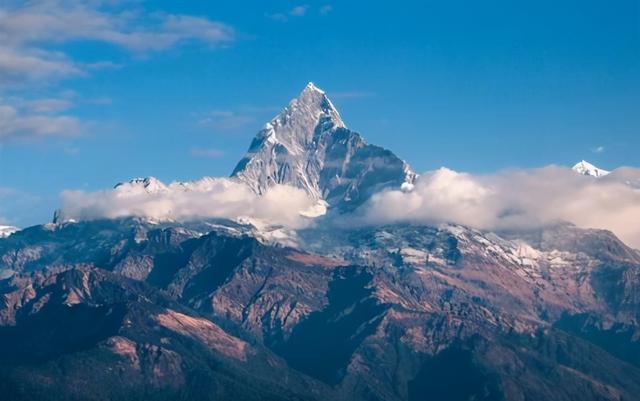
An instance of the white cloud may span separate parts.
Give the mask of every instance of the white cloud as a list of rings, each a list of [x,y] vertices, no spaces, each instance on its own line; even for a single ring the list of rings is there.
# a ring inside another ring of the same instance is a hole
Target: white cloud
[[[86,76],[98,70],[118,68],[122,66],[110,60],[97,60],[89,62],[74,59],[63,51],[63,45],[70,42],[87,41],[106,43],[138,55],[161,51],[190,43],[197,43],[209,46],[222,46],[234,41],[235,33],[232,28],[222,23],[198,16],[173,14],[145,10],[140,2],[133,0],[114,1],[105,0],[76,1],[72,0],[7,0],[0,3],[0,88],[4,90],[31,90],[35,87],[50,88],[51,83],[64,79]],[[0,99],[0,140],[18,137],[74,136],[80,134],[84,125],[78,117],[59,113],[70,108],[70,103],[60,99],[45,99],[35,100],[29,105]]]
[[[331,5],[325,5],[321,7],[319,11],[320,15],[325,16],[332,12],[333,10],[333,6]]]
[[[18,192],[16,189],[9,187],[4,187],[0,186],[0,199],[10,196],[17,193]]]
[[[64,78],[72,76],[81,76],[85,74],[81,67],[61,53],[37,49],[12,48],[6,46],[0,45],[0,83],[22,85],[31,82],[54,78]]]
[[[597,153],[595,154],[602,153],[605,151],[605,147],[603,146],[597,146],[590,149],[592,153]]]
[[[108,70],[115,70],[122,69],[123,65],[108,60],[99,61],[90,63],[85,63],[81,65],[87,70],[93,71]]]
[[[298,5],[285,12],[279,12],[270,14],[266,14],[267,17],[273,20],[277,21],[284,22],[288,21],[290,17],[302,17],[306,15],[309,9],[309,5]]]
[[[60,99],[44,99],[27,102],[18,100],[11,103],[0,98],[0,143],[7,139],[24,138],[40,138],[56,136],[70,137],[79,135],[83,132],[85,124],[75,117],[57,113],[71,106],[70,103]]]
[[[86,64],[71,59],[63,53],[51,50],[51,47],[72,41],[94,41],[106,43],[137,53],[144,53],[164,50],[189,42],[198,42],[213,46],[223,45],[233,42],[235,34],[232,28],[222,23],[198,16],[169,14],[160,12],[151,12],[139,7],[139,3],[134,1],[115,2],[105,1],[36,0],[28,2],[8,0],[0,8],[0,83],[22,83],[26,80],[32,81],[82,75],[88,70],[119,67],[108,59]]]
[[[72,146],[65,146],[62,150],[66,155],[70,155],[71,156],[76,155],[80,153],[80,149],[78,147]]]
[[[427,223],[451,222],[483,229],[504,229],[531,228],[559,221],[567,221],[582,227],[609,229],[632,246],[640,247],[640,225],[632,222],[640,222],[640,191],[632,186],[633,182],[640,183],[640,170],[628,168],[599,179],[583,176],[563,167],[551,166],[539,169],[511,171],[490,175],[475,175],[457,172],[444,168],[426,173],[419,177],[412,191],[391,190],[376,194],[359,211],[358,220],[362,223],[420,222]]]
[[[136,51],[162,50],[188,40],[195,40],[214,45],[229,43],[234,40],[234,32],[232,28],[222,23],[196,16],[150,12],[136,7],[136,2],[126,0],[118,7],[109,6],[109,2],[102,1],[84,2],[57,0],[37,0],[0,9],[0,36],[4,43],[19,45],[50,43],[62,43],[73,40],[93,40],[112,44]]]
[[[195,182],[183,183],[173,183],[167,186],[155,180],[145,188],[140,182],[121,185],[112,190],[94,192],[74,191],[66,191],[61,194],[62,212],[66,219],[87,220],[102,218],[114,218],[137,216],[160,221],[168,220],[183,221],[207,218],[227,218],[231,219],[246,218],[294,228],[303,226],[308,220],[300,214],[313,207],[316,203],[307,197],[304,191],[289,186],[277,185],[273,187],[262,196],[256,195],[247,185],[225,178],[211,178],[207,177]]]
[[[300,6],[296,6],[290,10],[289,15],[294,16],[304,16],[306,13],[308,9],[308,6],[306,5],[298,5]]]
[[[43,98],[34,100],[28,102],[28,106],[30,110],[36,113],[56,113],[64,111],[69,109],[73,106],[72,102],[66,99],[56,98]]]
[[[451,223],[489,230],[514,229],[530,229],[561,221],[567,221],[586,228],[599,228],[611,230],[631,246],[640,247],[640,226],[634,223],[640,221],[640,169],[621,168],[604,177],[598,179],[577,174],[566,167],[548,166],[540,169],[508,171],[489,175],[474,175],[443,168],[420,175],[412,190],[388,190],[376,194],[352,216],[340,215],[340,224],[380,224],[407,222],[430,224]],[[227,178],[204,178],[198,181],[165,185],[153,179],[145,184],[141,181],[120,185],[116,189],[96,192],[64,191],[61,196],[64,217],[80,220],[137,216],[158,220],[171,220],[184,221],[206,218],[245,218],[273,225],[283,225],[290,228],[302,228],[310,222],[305,216],[318,205],[300,189],[281,185],[274,186],[263,196],[256,195],[246,185]]]

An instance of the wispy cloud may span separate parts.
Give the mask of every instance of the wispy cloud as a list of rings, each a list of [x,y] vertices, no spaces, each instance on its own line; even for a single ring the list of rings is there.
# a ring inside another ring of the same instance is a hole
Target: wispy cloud
[[[85,77],[105,69],[118,69],[123,65],[107,59],[88,62],[76,59],[66,52],[64,45],[71,42],[96,42],[108,44],[134,55],[146,55],[194,43],[210,47],[224,46],[234,42],[236,36],[233,28],[223,23],[200,16],[167,13],[144,8],[143,3],[135,0],[100,0],[82,1],[60,0],[7,0],[0,3],[0,95],[8,90],[17,93],[31,91],[35,88],[49,88],[65,79]],[[31,105],[18,104],[5,99],[0,102],[0,139],[30,136],[37,137],[78,135],[82,130],[82,123],[78,117],[60,113],[70,108],[68,102],[46,98],[33,101]]]
[[[10,196],[18,192],[16,189],[10,187],[6,187],[0,186],[0,199],[4,197]]]
[[[320,15],[325,16],[332,12],[333,10],[333,6],[328,4],[323,6],[319,9],[319,11]]]
[[[0,45],[0,84],[7,84],[24,86],[25,84],[45,80],[82,76],[86,73],[74,62],[61,53],[39,49],[35,49],[19,47],[9,47],[5,45]]]
[[[73,156],[79,154],[80,150],[78,147],[72,146],[66,146],[61,150],[67,155]]]
[[[285,22],[292,18],[301,17],[305,16],[310,8],[308,5],[298,5],[285,12],[280,12],[270,13],[266,14],[267,17],[273,20],[281,22]]]
[[[605,151],[605,147],[603,146],[598,146],[591,148],[590,151],[597,154],[602,153]]]
[[[296,6],[290,10],[289,15],[294,16],[304,16],[306,13],[309,7],[310,6],[304,5],[298,5],[300,6]]]
[[[104,61],[99,61],[91,63],[84,63],[83,66],[86,70],[92,71],[111,70],[117,70],[123,68],[123,65],[112,61],[106,60],[102,60]]]
[[[68,137],[80,135],[86,125],[74,116],[58,113],[69,108],[70,104],[58,99],[42,99],[38,101],[28,102],[17,100],[12,103],[0,98],[0,142],[11,139],[44,138],[58,136]]]
[[[137,53],[162,51],[188,42],[198,42],[213,46],[225,45],[235,41],[235,32],[230,26],[204,17],[153,12],[138,8],[138,3],[130,1],[118,2],[99,1],[81,2],[58,0],[37,0],[26,3],[19,1],[10,1],[0,8],[0,77],[4,82],[75,76],[84,74],[87,70],[103,68],[118,68],[117,64],[107,60],[84,65],[80,62],[71,59],[63,53],[51,50],[50,47],[72,41],[94,41],[106,43]]]
[[[54,98],[43,98],[34,100],[28,102],[28,107],[32,112],[37,113],[42,113],[46,114],[53,113],[58,113],[69,109],[73,106],[72,102],[66,99]]]
[[[92,40],[109,43],[135,51],[163,50],[189,40],[195,40],[214,45],[229,43],[234,40],[234,30],[225,24],[197,16],[151,12],[137,7],[138,2],[128,1],[114,3],[105,1],[80,2],[57,0],[36,0],[25,4],[21,2],[3,7],[0,17],[0,36],[4,42],[15,46],[20,45],[51,43],[62,43],[73,40]],[[120,3],[120,7],[108,5]]]
[[[210,158],[219,158],[224,156],[225,152],[219,149],[213,148],[192,148],[190,152],[193,157]]]

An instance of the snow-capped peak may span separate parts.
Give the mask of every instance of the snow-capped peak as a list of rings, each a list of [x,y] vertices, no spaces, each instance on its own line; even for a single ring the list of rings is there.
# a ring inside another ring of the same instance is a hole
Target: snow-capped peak
[[[0,225],[0,238],[3,238],[7,237],[16,232],[19,231],[19,228],[12,226],[4,225]]]
[[[315,128],[319,125],[325,131],[335,128],[347,128],[339,113],[326,95],[324,91],[315,86],[312,82],[309,82],[296,98],[292,99],[289,103],[281,112],[265,125],[263,129],[259,132],[251,146],[251,150],[258,150],[271,147],[277,144],[289,154],[302,154],[312,143],[317,135]]]
[[[137,192],[144,191],[148,193],[155,193],[167,190],[167,186],[155,177],[147,177],[145,178],[135,178],[127,182],[123,183],[119,183],[114,186],[114,189],[121,192]]]
[[[325,94],[325,92],[321,89],[316,86],[315,85],[313,82],[309,82],[305,88],[304,91],[312,91],[317,92],[321,94]]]
[[[575,164],[571,169],[575,171],[580,174],[595,177],[601,177],[606,175],[610,173],[609,171],[601,169],[588,162],[584,160],[582,160]]]
[[[374,192],[386,187],[399,187],[404,182],[412,183],[415,176],[407,164],[385,149],[366,143],[360,134],[347,128],[338,112],[323,90],[310,83],[276,117],[266,124],[253,140],[246,155],[237,165],[232,173],[232,177],[246,183],[255,193],[262,194],[270,187],[276,184],[291,185],[302,189],[313,199],[327,201],[332,207],[342,203],[344,209],[356,207],[363,202]]]

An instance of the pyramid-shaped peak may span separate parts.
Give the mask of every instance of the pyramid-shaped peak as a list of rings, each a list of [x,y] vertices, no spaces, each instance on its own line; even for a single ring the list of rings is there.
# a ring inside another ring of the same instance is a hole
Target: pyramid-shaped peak
[[[324,90],[321,89],[316,86],[313,82],[309,82],[304,89],[303,92],[316,92],[321,94],[325,94]]]
[[[347,128],[336,109],[323,91],[309,82],[299,95],[294,99],[256,135],[244,157],[239,161],[231,175],[236,179],[246,184],[258,194],[264,194],[272,185],[281,184],[294,186],[303,190],[312,198],[343,210],[354,209],[374,193],[385,188],[399,188],[404,184],[411,184],[415,178],[415,174],[406,163],[386,149],[366,143],[360,134]]]
[[[263,136],[267,136],[274,140],[273,135],[276,133],[278,138],[283,144],[288,145],[292,142],[299,142],[304,149],[311,140],[316,126],[321,122],[328,128],[331,126],[336,127],[346,127],[333,103],[331,102],[323,90],[319,89],[313,82],[309,82],[297,97],[293,98],[285,108],[265,126]],[[294,143],[293,146],[288,146],[291,151],[297,146]]]
[[[594,177],[601,177],[606,175],[610,173],[609,171],[599,168],[585,160],[581,160],[581,161],[575,164],[571,169],[581,174]]]
[[[309,82],[296,98],[293,99],[290,104],[290,108],[294,108],[297,106],[307,107],[311,110],[320,110],[330,114],[339,115],[335,107],[329,99],[324,91],[316,86],[313,82]]]

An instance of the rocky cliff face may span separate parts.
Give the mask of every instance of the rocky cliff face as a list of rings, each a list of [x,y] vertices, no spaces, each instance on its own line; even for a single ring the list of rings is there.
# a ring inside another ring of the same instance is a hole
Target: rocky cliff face
[[[335,394],[329,387],[290,369],[283,360],[261,345],[233,335],[211,320],[171,299],[154,287],[101,269],[80,266],[60,272],[43,271],[27,276],[15,276],[0,286],[3,296],[0,330],[0,400],[88,400],[180,399],[199,400],[228,399],[258,399],[289,400],[334,398]]]

